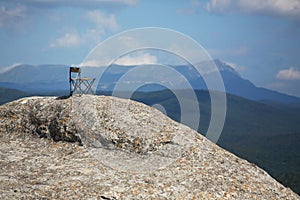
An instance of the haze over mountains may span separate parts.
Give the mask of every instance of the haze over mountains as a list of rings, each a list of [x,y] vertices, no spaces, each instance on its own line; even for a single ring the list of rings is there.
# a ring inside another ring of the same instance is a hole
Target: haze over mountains
[[[34,94],[57,93],[58,91],[63,92],[67,92],[69,88],[68,78],[69,74],[69,66],[63,65],[27,65],[23,64],[15,67],[7,71],[0,73],[0,87],[20,90],[24,92]],[[243,78],[229,65],[217,59],[214,61],[220,72],[224,82],[226,93],[228,93],[243,97],[251,100],[264,101],[270,101],[274,102],[300,104],[300,98],[295,97],[263,88],[257,87],[252,83],[250,81]],[[98,85],[97,90],[106,91],[112,91],[117,81],[127,72],[136,66],[131,66],[111,65],[104,73]],[[207,88],[203,79],[195,70],[192,66],[170,66],[188,79],[192,87],[197,90],[202,89],[206,90]],[[90,72],[88,73],[93,75],[93,71],[97,70],[97,68],[88,67],[84,69]],[[145,90],[152,91],[163,89],[157,86],[153,88],[150,86]],[[215,71],[208,75],[210,76],[214,76]],[[180,89],[189,89],[187,88],[177,88]]]

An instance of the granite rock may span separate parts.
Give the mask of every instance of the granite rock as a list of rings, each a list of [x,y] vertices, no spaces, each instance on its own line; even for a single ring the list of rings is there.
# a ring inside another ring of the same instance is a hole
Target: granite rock
[[[0,106],[0,199],[300,199],[292,190],[286,188],[257,166],[230,153],[214,144],[193,130],[170,119],[155,109],[134,101],[102,96],[83,95],[62,100],[58,100],[52,97],[32,97],[19,100]]]

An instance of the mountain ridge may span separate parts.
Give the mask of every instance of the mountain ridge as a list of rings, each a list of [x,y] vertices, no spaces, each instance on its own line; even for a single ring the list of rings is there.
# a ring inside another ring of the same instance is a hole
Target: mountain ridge
[[[69,84],[68,79],[69,71],[69,67],[65,65],[19,65],[7,71],[0,73],[0,87],[16,89],[29,93],[40,94],[58,91],[63,91],[66,95],[68,92]],[[272,101],[289,104],[291,103],[300,104],[300,98],[260,87],[257,87],[250,81],[243,78],[228,64],[217,59],[213,60],[218,68],[219,69],[225,85],[226,93],[229,93],[249,99],[259,101]],[[102,77],[98,84],[97,90],[111,91],[122,76],[136,66],[131,66],[111,65],[102,75]],[[170,66],[172,67],[187,78],[194,90],[201,89],[207,90],[208,89],[202,77],[198,75],[197,71],[190,66]],[[97,74],[100,69],[93,67],[83,67],[83,75],[85,72],[89,75]],[[163,89],[162,87],[157,87],[152,88],[149,85],[148,91]],[[209,76],[214,76],[214,72],[211,72]],[[175,88],[178,89],[187,89],[185,88]]]

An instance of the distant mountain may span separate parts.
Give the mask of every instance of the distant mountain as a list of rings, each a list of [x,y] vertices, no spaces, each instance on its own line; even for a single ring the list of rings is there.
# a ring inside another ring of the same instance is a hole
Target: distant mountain
[[[267,102],[268,101],[272,101],[284,103],[295,103],[300,104],[300,98],[281,93],[271,90],[255,86],[252,82],[243,78],[236,72],[227,64],[218,60],[214,60],[219,69],[223,69],[220,72],[223,79],[226,90],[226,92],[232,94],[246,98],[252,100],[263,101]]]
[[[69,67],[65,65],[20,65],[0,74],[0,87],[15,89],[29,93],[42,94],[49,94],[47,93],[56,94],[57,90],[61,94],[67,94],[69,89],[69,84],[68,80],[69,72]],[[300,105],[300,98],[284,94],[264,88],[257,87],[252,83],[250,81],[243,78],[229,65],[217,59],[214,61],[219,70],[224,82],[226,92],[252,100],[268,102],[275,102]],[[113,91],[116,84],[124,74],[136,67],[137,66],[131,66],[111,65],[103,74],[97,85],[97,91]],[[192,66],[180,65],[182,66],[171,66],[188,80],[193,89],[197,90],[201,89],[206,91],[207,87],[203,79]],[[93,76],[97,74],[97,70],[103,70],[104,68],[87,67],[82,70]],[[153,91],[162,90],[166,88],[156,85],[149,85],[143,88],[144,91]],[[205,76],[215,76],[215,72],[211,72]],[[183,87],[175,89],[188,89]]]
[[[0,86],[2,87],[20,90],[29,93],[47,93],[60,90],[67,90],[69,86],[68,83],[68,72],[69,68],[64,65],[20,65],[13,68],[6,72],[0,73]]]
[[[300,98],[281,93],[271,90],[263,88],[257,87],[252,83],[250,81],[243,78],[229,65],[217,59],[214,61],[219,70],[224,82],[224,85],[227,93],[233,94],[242,97],[252,100],[261,101],[267,103],[276,102],[289,104],[300,105]],[[135,66],[122,66],[114,65],[109,68],[104,74],[103,78],[100,80],[98,90],[107,91],[112,91],[116,83],[123,75]],[[207,90],[207,87],[203,79],[195,69],[191,66],[184,66],[173,66],[174,69],[185,76],[195,90]],[[154,91],[166,88],[156,86],[152,86],[144,87],[144,91]],[[216,71],[206,75],[207,76],[215,76]],[[185,88],[177,88],[180,89],[187,89]]]
[[[3,104],[20,98],[29,96],[29,94],[25,92],[14,89],[4,88],[0,87],[0,105],[2,105]]]

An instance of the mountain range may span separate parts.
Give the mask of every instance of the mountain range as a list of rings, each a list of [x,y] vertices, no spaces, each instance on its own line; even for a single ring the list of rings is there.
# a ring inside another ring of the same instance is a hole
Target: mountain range
[[[32,94],[54,94],[59,92],[59,94],[68,94],[69,84],[69,66],[63,65],[19,65],[7,71],[0,73],[0,87],[13,89]],[[264,88],[257,87],[252,83],[250,81],[243,78],[229,65],[217,59],[214,61],[220,72],[227,93],[232,94],[252,100],[271,102],[276,102],[290,104],[300,104],[300,98],[284,94]],[[137,66],[132,66],[110,65],[103,74],[97,86],[97,91],[112,91],[119,80],[124,74],[136,67]],[[203,79],[192,66],[180,65],[176,66],[170,66],[175,70],[186,77],[193,89],[198,90],[208,90]],[[152,91],[165,89],[159,86],[150,86],[144,87],[144,91]],[[87,71],[91,74],[95,74],[97,68],[87,67],[83,69]],[[217,72],[212,72],[207,76],[213,76]],[[177,89],[189,89],[187,88],[174,88]]]

